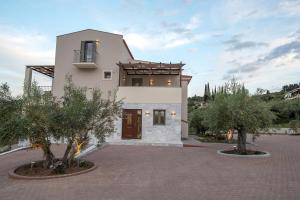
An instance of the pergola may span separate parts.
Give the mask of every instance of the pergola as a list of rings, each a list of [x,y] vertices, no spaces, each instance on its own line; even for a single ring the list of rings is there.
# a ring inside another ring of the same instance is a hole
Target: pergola
[[[50,77],[53,78],[54,78],[54,70],[55,66],[53,65],[27,65],[26,67],[30,69],[45,75]]]
[[[125,71],[127,75],[181,75],[182,67],[186,64],[180,63],[168,63],[142,62],[134,62],[122,63],[120,62],[116,64],[120,67],[121,70]]]
[[[26,87],[30,87],[31,86],[32,78],[32,71],[35,71],[45,75],[52,78],[53,80],[54,76],[54,72],[55,66],[53,65],[28,65],[26,66],[25,77],[25,85]]]

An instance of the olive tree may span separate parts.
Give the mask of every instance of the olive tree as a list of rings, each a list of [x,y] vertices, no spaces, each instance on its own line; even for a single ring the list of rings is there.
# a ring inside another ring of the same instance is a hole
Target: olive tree
[[[25,137],[29,139],[30,143],[36,145],[42,149],[45,158],[44,167],[48,168],[53,165],[55,161],[55,157],[51,150],[51,139],[53,138],[53,134],[52,130],[58,125],[55,122],[57,113],[59,110],[59,103],[52,97],[51,93],[43,92],[38,86],[36,82],[32,82],[34,83],[29,87],[25,87],[29,90],[25,90],[23,98],[22,114],[23,120],[23,129]]]
[[[55,124],[58,125],[52,131],[56,138],[64,137],[67,141],[67,146],[62,160],[65,167],[68,167],[73,160],[75,155],[88,143],[91,135],[96,137],[100,143],[105,141],[105,136],[113,132],[114,130],[114,119],[120,115],[122,102],[121,101],[117,101],[115,96],[111,99],[103,98],[100,91],[94,88],[90,91],[83,87],[78,87],[73,84],[71,77],[67,77],[67,82],[64,88],[64,94],[59,101],[61,105],[59,110],[56,114],[56,120]]]
[[[263,102],[250,96],[247,90],[240,84],[234,80],[230,82],[225,84],[225,92],[216,94],[215,100],[210,103],[208,107],[204,116],[206,124],[207,124],[210,130],[216,133],[225,133],[231,129],[237,130],[238,133],[237,150],[240,153],[246,153],[246,143],[247,133],[252,134],[254,137],[258,135],[258,130],[266,128],[270,126],[275,116],[269,109],[267,105]]]

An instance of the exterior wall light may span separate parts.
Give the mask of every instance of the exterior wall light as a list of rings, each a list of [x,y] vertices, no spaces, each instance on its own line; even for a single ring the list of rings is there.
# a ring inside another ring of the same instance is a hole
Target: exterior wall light
[[[150,116],[150,112],[149,111],[145,111],[145,115],[148,116]]]
[[[168,86],[171,86],[172,81],[169,79],[167,82]]]
[[[176,116],[176,112],[174,111],[172,111],[171,114],[171,116]]]
[[[154,84],[154,80],[152,79],[150,79],[150,86],[153,86]]]

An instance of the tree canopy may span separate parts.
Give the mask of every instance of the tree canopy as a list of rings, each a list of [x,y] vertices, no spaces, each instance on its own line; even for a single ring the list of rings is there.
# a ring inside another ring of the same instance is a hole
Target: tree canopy
[[[263,102],[250,96],[248,92],[244,87],[244,86],[238,83],[234,79],[230,82],[225,84],[225,92],[221,93],[217,93],[215,96],[215,100],[210,103],[207,108],[204,118],[205,122],[208,126],[210,130],[216,133],[226,133],[230,129],[234,129],[238,131],[238,151],[242,152],[246,151],[246,133],[254,134],[254,136],[258,134],[258,130],[270,126],[275,116],[269,109],[269,107]]]

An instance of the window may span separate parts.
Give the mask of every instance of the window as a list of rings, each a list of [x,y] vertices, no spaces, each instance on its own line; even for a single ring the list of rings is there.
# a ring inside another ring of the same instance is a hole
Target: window
[[[95,56],[96,46],[96,42],[94,41],[83,41],[81,42],[81,46],[80,61],[83,62],[95,62]]]
[[[103,79],[106,80],[111,80],[112,78],[112,71],[108,70],[109,71],[104,71],[103,75]]]
[[[132,86],[142,86],[143,84],[143,78],[132,78]]]
[[[166,114],[165,110],[154,110],[153,113],[153,125],[165,125],[165,112]]]

